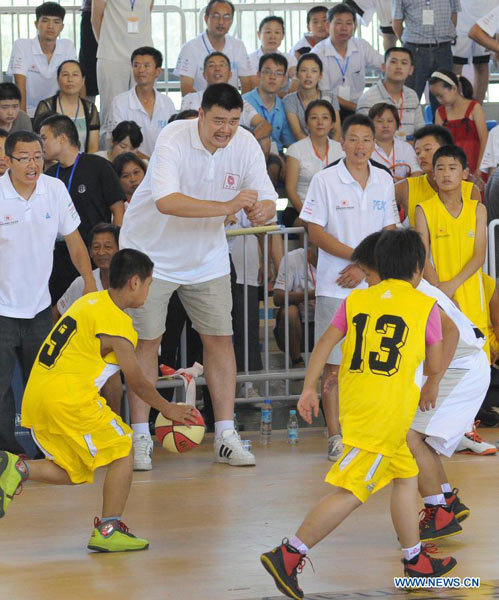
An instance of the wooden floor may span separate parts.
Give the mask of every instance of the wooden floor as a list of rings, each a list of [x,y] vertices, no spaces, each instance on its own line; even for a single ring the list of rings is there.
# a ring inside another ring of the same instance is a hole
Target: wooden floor
[[[325,457],[326,441],[321,429],[304,432],[298,446],[288,447],[281,432],[269,447],[260,447],[253,434],[253,445],[258,463],[254,468],[235,468],[213,463],[210,435],[200,448],[184,456],[173,456],[156,447],[154,471],[136,474],[124,520],[134,532],[149,539],[150,549],[144,552],[109,555],[89,553],[86,549],[94,515],[100,514],[102,472],[98,474],[95,486],[61,487],[28,483],[0,524],[0,599],[35,600],[232,600],[281,598],[259,562],[259,554],[293,534],[308,508],[330,487],[322,482],[329,465]],[[393,588],[393,577],[401,575],[400,554],[388,514],[388,488],[375,495],[328,538],[310,552],[316,573],[308,566],[299,580],[310,598],[407,598]],[[470,518],[463,523],[464,533],[438,544],[444,552],[453,554],[459,562],[455,576],[480,576],[481,589],[414,593],[414,598],[499,598],[499,477],[499,456],[482,457],[457,455],[445,463],[452,484],[460,488],[463,501],[473,509]],[[479,430],[487,441],[499,440],[499,430]]]

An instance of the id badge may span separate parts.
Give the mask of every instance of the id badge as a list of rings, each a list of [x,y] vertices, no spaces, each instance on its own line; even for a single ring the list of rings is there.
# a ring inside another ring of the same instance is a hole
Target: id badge
[[[345,100],[350,100],[350,86],[346,85],[340,85],[338,89],[338,94],[336,94]]]
[[[431,9],[423,9],[422,14],[422,23],[423,25],[432,26],[434,25],[434,11]]]
[[[138,17],[134,16],[129,16],[127,20],[127,33],[132,34],[138,34],[139,32],[139,21]]]

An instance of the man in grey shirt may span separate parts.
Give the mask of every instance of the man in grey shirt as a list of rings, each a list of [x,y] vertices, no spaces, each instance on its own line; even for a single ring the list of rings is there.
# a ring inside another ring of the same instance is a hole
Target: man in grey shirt
[[[456,36],[457,14],[461,9],[459,0],[392,0],[393,30],[404,46],[411,50],[414,60],[414,71],[407,81],[407,85],[415,90],[420,99],[422,95],[426,84],[433,71],[442,68],[452,70],[453,63],[451,45]],[[434,113],[438,104],[434,96],[429,96]]]

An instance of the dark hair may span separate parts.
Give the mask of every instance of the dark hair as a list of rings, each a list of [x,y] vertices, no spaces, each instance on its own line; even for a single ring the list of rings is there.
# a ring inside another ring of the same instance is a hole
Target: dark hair
[[[307,13],[306,22],[308,26],[309,24],[311,19],[315,14],[322,13],[327,13],[328,10],[326,6],[313,6]]]
[[[283,33],[285,33],[285,26],[283,18],[279,16],[275,15],[271,15],[262,19],[260,23],[258,28],[258,32],[261,33],[262,29],[267,23],[271,22],[275,22],[281,25],[282,29],[283,29]]]
[[[365,126],[371,129],[374,137],[375,133],[375,129],[373,121],[367,116],[359,113],[354,113],[345,119],[342,124],[342,137],[345,137],[349,128],[355,125],[360,125]]]
[[[309,46],[304,46],[296,50],[296,53],[300,55],[300,57],[304,56],[305,54],[309,54],[311,50],[311,47]]]
[[[335,110],[331,103],[324,99],[318,99],[310,102],[307,106],[305,110],[305,124],[307,121],[310,113],[313,108],[320,106],[326,108],[329,112],[331,116],[333,122],[336,122],[336,117]]]
[[[128,163],[131,162],[135,163],[138,167],[142,169],[145,175],[147,168],[143,160],[138,157],[135,153],[129,152],[124,153],[120,154],[113,160],[112,165],[119,177],[121,177],[124,166]]]
[[[7,138],[9,134],[9,132],[4,129],[0,128],[0,139]]]
[[[228,111],[238,108],[242,111],[243,107],[243,101],[241,96],[237,89],[228,83],[217,83],[208,86],[205,90],[202,97],[201,108],[206,112],[216,105]]]
[[[391,112],[396,122],[398,129],[400,126],[400,119],[399,115],[398,110],[394,105],[384,102],[379,102],[381,103],[377,103],[371,107],[368,113],[368,117],[373,120],[377,117],[380,117],[383,113],[387,111]]]
[[[303,54],[298,60],[296,69],[297,73],[304,61],[310,60],[316,63],[319,68],[321,74],[323,71],[323,63],[321,59],[317,54],[309,52]]]
[[[67,138],[71,146],[80,147],[80,142],[77,128],[73,120],[66,115],[57,114],[48,117],[41,122],[41,127],[49,126],[55,138],[64,134]]]
[[[84,72],[82,67],[78,60],[70,59],[64,61],[58,66],[57,71],[57,78],[59,78],[61,72],[63,67],[67,64],[70,63],[76,64],[79,68],[82,75],[83,76],[84,76]]]
[[[473,99],[473,87],[469,80],[465,77],[458,75],[447,69],[438,69],[437,73],[440,73],[451,79],[456,87],[459,93],[461,93],[464,98],[469,99]],[[452,86],[446,81],[443,79],[437,76],[431,76],[428,82],[430,86],[439,82],[446,88],[451,89]]]
[[[234,6],[234,5],[231,1],[227,0],[210,0],[207,5],[205,9],[205,12],[206,16],[209,16],[212,6],[216,3],[223,3],[229,5],[231,9],[232,15],[233,16],[235,11]]]
[[[41,138],[35,133],[21,130],[8,134],[5,144],[5,154],[8,156],[12,156],[16,145],[19,142],[27,143],[38,142],[42,151],[43,151],[43,144]]]
[[[342,4],[337,4],[328,10],[327,16],[328,22],[331,23],[336,15],[348,13],[353,17],[354,24],[356,21],[356,14],[355,10],[351,8],[352,7],[345,3],[340,3]]]
[[[153,57],[156,67],[157,68],[161,68],[163,63],[163,56],[161,52],[155,48],[147,46],[143,46],[134,50],[131,56],[131,61],[132,65],[136,56],[149,56]]]
[[[218,51],[214,51],[206,56],[203,62],[203,70],[206,70],[206,66],[209,59],[216,56],[219,56],[225,59],[229,68],[230,71],[231,67],[231,62],[227,55],[222,52]]]
[[[433,155],[432,163],[434,170],[438,160],[442,157],[449,157],[454,158],[460,162],[463,169],[467,169],[467,159],[466,155],[464,151],[461,147],[454,145],[444,145],[439,148]]]
[[[113,129],[112,134],[112,142],[116,144],[122,141],[127,137],[129,137],[133,148],[138,148],[142,144],[143,140],[143,135],[139,126],[135,121],[122,121]]]
[[[39,134],[40,132],[41,127],[46,119],[51,116],[56,116],[60,113],[58,113],[54,111],[49,111],[39,115],[35,118],[33,120],[33,131]]]
[[[66,12],[66,10],[59,4],[55,2],[46,2],[36,7],[35,16],[36,14],[36,21],[38,21],[41,17],[46,16],[59,17],[63,22]]]
[[[411,64],[414,64],[413,54],[411,50],[409,48],[392,46],[385,51],[384,58],[384,62],[386,63],[390,55],[394,52],[401,52],[406,54],[409,56]]]
[[[365,266],[370,269],[378,271],[374,255],[375,247],[383,232],[381,231],[377,231],[364,238],[357,246],[354,250],[351,257],[351,261]]]
[[[451,133],[447,128],[440,125],[429,124],[422,127],[418,129],[414,132],[414,142],[415,142],[425,137],[430,136],[434,137],[440,146],[449,145],[453,145],[454,141],[453,137]]]
[[[200,115],[198,110],[191,109],[187,109],[182,111],[175,115],[175,119],[173,120],[183,120],[192,118],[196,118]]]
[[[13,83],[9,82],[2,82],[0,85],[0,101],[5,100],[17,100],[20,102],[22,98],[21,93],[17,85]]]
[[[93,226],[89,234],[89,248],[92,243],[95,236],[99,234],[105,233],[109,233],[113,235],[119,248],[119,236],[120,228],[114,224],[108,223],[98,223]]]
[[[375,247],[374,254],[375,261],[379,275],[382,280],[391,279],[410,280],[416,272],[420,271],[424,268],[426,256],[426,251],[421,237],[419,233],[413,229],[399,229],[395,230],[387,230],[383,231]]]
[[[122,289],[133,276],[137,275],[141,281],[145,281],[152,273],[154,264],[147,255],[137,250],[129,248],[125,248],[115,253],[111,259],[109,280],[111,288],[118,289]]]
[[[288,68],[288,62],[285,56],[279,53],[275,52],[276,53],[268,53],[261,56],[259,60],[258,72],[260,73],[265,63],[270,60],[276,64],[283,67],[286,73]]]

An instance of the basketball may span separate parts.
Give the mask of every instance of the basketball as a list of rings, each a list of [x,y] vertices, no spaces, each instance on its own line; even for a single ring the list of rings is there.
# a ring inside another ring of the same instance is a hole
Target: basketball
[[[180,422],[171,420],[159,413],[155,425],[156,436],[164,448],[173,453],[184,453],[194,448],[200,444],[203,439],[205,432],[205,424],[203,418],[197,409],[195,415],[196,420],[196,424],[193,424],[188,427]]]

